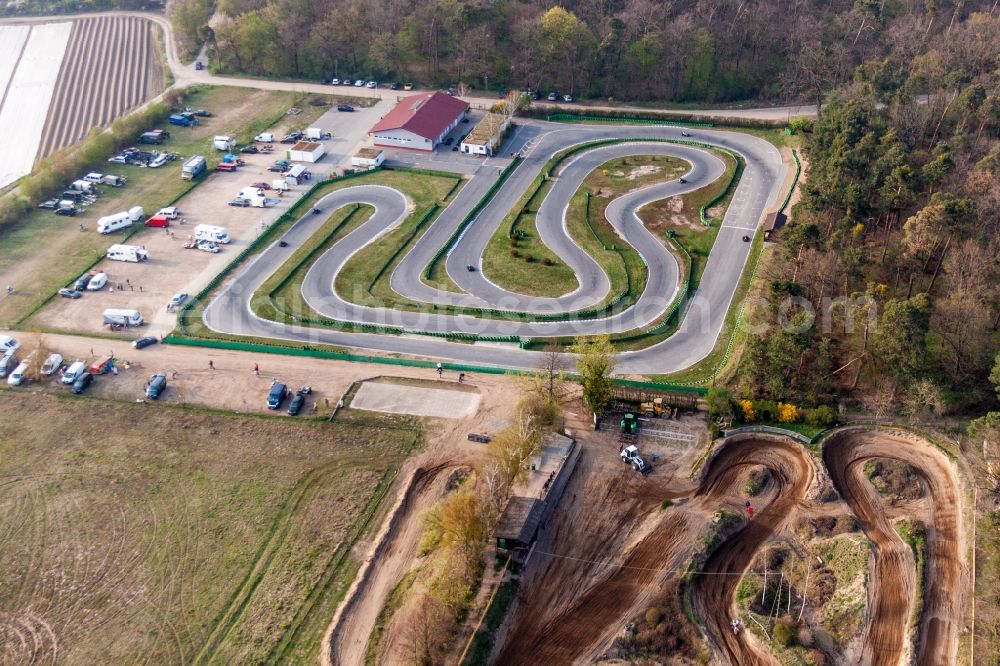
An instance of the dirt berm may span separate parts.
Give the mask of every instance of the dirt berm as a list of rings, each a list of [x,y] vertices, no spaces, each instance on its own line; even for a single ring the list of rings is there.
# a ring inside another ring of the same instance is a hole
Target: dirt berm
[[[964,549],[961,519],[962,497],[955,468],[941,451],[923,439],[903,432],[862,428],[850,428],[837,433],[824,443],[823,456],[835,487],[854,513],[862,529],[872,544],[871,584],[868,589],[864,664],[897,665],[902,657],[913,601],[915,575],[913,555],[886,516],[886,503],[863,474],[864,463],[877,458],[899,460],[912,466],[921,477],[930,495],[930,517],[926,529],[926,561],[920,636],[915,664],[956,664],[959,630],[970,573],[959,559]]]

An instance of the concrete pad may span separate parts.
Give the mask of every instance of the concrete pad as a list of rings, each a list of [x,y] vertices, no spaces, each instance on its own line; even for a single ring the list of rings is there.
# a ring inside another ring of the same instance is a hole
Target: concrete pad
[[[387,383],[363,383],[351,402],[350,407],[363,410],[448,418],[462,418],[475,413],[481,401],[481,394],[474,392],[420,387]]]

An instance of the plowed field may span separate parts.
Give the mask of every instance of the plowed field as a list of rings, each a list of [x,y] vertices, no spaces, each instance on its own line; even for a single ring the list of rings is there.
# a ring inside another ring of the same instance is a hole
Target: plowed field
[[[103,16],[75,21],[47,116],[38,155],[43,157],[84,138],[93,126],[106,126],[116,118],[159,93],[164,84],[162,67],[156,44],[157,25],[143,18],[131,16]]]

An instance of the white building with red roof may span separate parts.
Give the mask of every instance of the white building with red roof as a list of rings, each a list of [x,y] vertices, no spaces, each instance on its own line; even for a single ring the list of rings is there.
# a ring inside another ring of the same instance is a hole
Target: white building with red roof
[[[368,132],[376,146],[431,151],[444,140],[445,136],[459,124],[465,116],[469,108],[468,104],[459,99],[440,92],[430,92],[410,96],[403,99]]]

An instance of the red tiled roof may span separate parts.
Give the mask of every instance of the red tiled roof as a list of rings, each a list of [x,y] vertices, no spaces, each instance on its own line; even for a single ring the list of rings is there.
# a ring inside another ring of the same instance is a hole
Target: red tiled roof
[[[468,109],[470,105],[458,99],[440,92],[432,92],[409,96],[401,101],[370,130],[369,134],[390,130],[403,129],[430,140],[436,140],[457,117]]]

